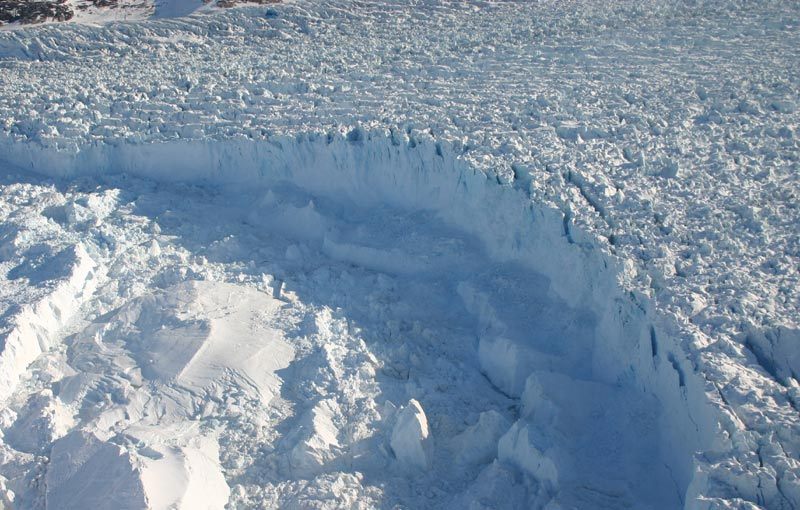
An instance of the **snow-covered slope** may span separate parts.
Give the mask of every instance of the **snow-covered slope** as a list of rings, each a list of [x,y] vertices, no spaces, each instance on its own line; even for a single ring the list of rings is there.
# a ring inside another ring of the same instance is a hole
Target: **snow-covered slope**
[[[711,2],[665,7],[644,2],[496,3],[297,2],[273,8],[103,27],[51,26],[0,34],[0,163],[5,171],[2,210],[3,399],[0,480],[8,506],[97,507],[111,490],[133,507],[259,506],[549,508],[795,508],[800,502],[797,374],[800,370],[798,159],[800,11],[796,4]],[[98,467],[113,458],[116,485],[98,482]]]

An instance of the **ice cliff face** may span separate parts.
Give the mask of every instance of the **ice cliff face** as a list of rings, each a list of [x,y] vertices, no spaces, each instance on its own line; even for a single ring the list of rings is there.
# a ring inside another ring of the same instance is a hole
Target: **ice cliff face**
[[[254,11],[134,25],[56,28],[2,35],[2,159],[6,169],[74,179],[123,173],[159,182],[188,182],[222,190],[212,210],[202,209],[202,224],[266,233],[284,240],[271,273],[291,282],[288,301],[316,324],[310,341],[340,347],[320,354],[333,374],[330,388],[280,393],[293,405],[296,429],[268,452],[270,491],[258,492],[213,452],[219,445],[266,441],[214,424],[199,447],[188,432],[175,444],[151,437],[160,426],[188,427],[202,415],[221,421],[233,404],[194,414],[172,413],[133,431],[110,422],[164,393],[156,370],[140,372],[156,389],[151,396],[135,385],[132,396],[76,423],[96,436],[52,433],[53,452],[74,447],[95,453],[124,443],[144,465],[166,465],[163,452],[198,460],[212,480],[226,472],[225,487],[241,483],[230,495],[242,505],[298,493],[297,480],[312,480],[320,487],[350,487],[355,501],[388,501],[525,505],[795,508],[800,501],[798,442],[797,175],[797,18],[794,6],[707,4],[659,9],[635,4],[567,6],[502,4],[314,5],[298,1],[265,18]],[[63,340],[56,331],[82,301],[114,265],[113,251],[90,249],[75,250],[73,270],[48,292],[30,295],[31,306],[46,308],[70,291],[77,303],[52,316],[20,313],[3,344],[5,395],[25,407],[28,363]],[[237,248],[218,248],[218,279],[255,278],[256,269],[229,268],[234,253],[265,249],[265,240],[245,238]],[[155,223],[170,225],[165,202],[187,216],[172,222],[173,235],[190,238],[192,205],[179,206],[179,192],[157,199],[159,214],[140,213]],[[369,482],[386,462],[394,481],[422,470],[427,496],[395,483],[380,497]],[[301,350],[282,356],[283,381],[306,379],[316,358]],[[124,373],[128,358],[145,367],[138,343],[119,344],[107,368]],[[189,385],[191,395],[213,395],[222,377],[204,368]],[[376,343],[373,332],[423,349],[408,355]],[[22,448],[14,435],[30,408],[7,420],[8,451]],[[400,287],[410,282],[392,307],[366,289]],[[105,186],[151,196],[146,184],[112,181]],[[75,205],[63,213],[66,232],[81,229]],[[430,367],[428,344],[440,358],[457,357],[452,367]],[[193,294],[189,302],[220,302],[219,289]],[[151,256],[163,270],[177,263],[159,247]],[[435,480],[452,465],[462,465],[463,478]],[[407,330],[393,326],[412,317],[429,329]],[[24,242],[8,242],[6,261],[19,256]],[[120,304],[149,285],[143,276],[138,288],[111,300]],[[344,274],[342,264],[389,278]],[[468,411],[457,410],[441,395],[459,395]],[[341,304],[344,319],[314,306]],[[132,478],[132,490],[147,492],[143,475]],[[446,318],[438,331],[424,309]],[[268,284],[269,294],[279,299],[285,284]],[[87,389],[75,392],[70,405],[82,405]],[[375,368],[405,383],[383,383]],[[124,317],[94,328],[114,331]],[[485,374],[487,387],[466,374]],[[273,322],[294,323],[276,311]],[[182,409],[202,405],[190,397]],[[365,456],[366,446],[384,453]]]

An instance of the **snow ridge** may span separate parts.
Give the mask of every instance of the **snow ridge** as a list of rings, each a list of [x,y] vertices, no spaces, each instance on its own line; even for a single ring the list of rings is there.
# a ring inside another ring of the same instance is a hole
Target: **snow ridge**
[[[5,334],[0,351],[0,401],[4,401],[13,393],[20,378],[26,372],[29,365],[41,354],[53,348],[58,332],[78,310],[82,302],[92,295],[97,284],[97,279],[102,277],[95,263],[81,244],[76,244],[68,276],[61,281],[57,282],[54,289],[34,304],[25,306],[9,321],[12,325],[10,331]]]

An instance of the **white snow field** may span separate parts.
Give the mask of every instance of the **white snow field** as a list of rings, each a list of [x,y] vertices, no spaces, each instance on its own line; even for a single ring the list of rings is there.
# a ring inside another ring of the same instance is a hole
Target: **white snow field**
[[[485,2],[297,0],[279,5],[126,23],[50,25],[0,34],[0,509],[503,508],[800,509],[800,6],[797,2],[657,1]]]

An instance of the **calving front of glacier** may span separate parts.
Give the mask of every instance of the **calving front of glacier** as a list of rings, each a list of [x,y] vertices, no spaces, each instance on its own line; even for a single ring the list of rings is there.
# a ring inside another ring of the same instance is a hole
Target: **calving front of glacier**
[[[795,508],[799,502],[796,265],[797,120],[795,8],[784,5],[695,4],[666,7],[636,3],[570,5],[308,2],[300,0],[262,13],[254,9],[174,20],[92,27],[54,27],[0,34],[2,225],[0,232],[1,379],[0,503],[11,508],[427,507],[442,508]]]
[[[371,360],[368,369],[345,354],[341,370],[355,370],[357,383],[334,371],[329,390],[272,393],[293,410],[278,421],[289,427],[268,442],[262,431],[228,445],[223,457],[266,471],[273,480],[267,496],[219,465],[212,470],[229,485],[240,479],[233,500],[247,506],[265,500],[288,506],[298,489],[283,487],[277,481],[308,480],[338,500],[341,477],[357,475],[365,487],[382,487],[383,497],[362,493],[355,501],[444,506],[696,507],[710,488],[705,477],[718,476],[706,459],[737,454],[732,442],[718,426],[726,417],[707,394],[678,322],[657,312],[649,299],[625,286],[631,269],[574,227],[567,232],[560,212],[530,203],[524,191],[501,185],[457,159],[446,144],[402,133],[310,135],[266,142],[178,142],[173,144],[87,148],[74,156],[43,151],[28,154],[39,168],[61,177],[102,177],[119,172],[161,180],[202,182],[202,189],[216,190],[209,207],[170,191],[152,194],[145,183],[131,182],[140,214],[150,218],[160,233],[145,257],[179,274],[171,279],[192,281],[166,246],[183,244],[191,256],[205,256],[223,265],[205,277],[263,288],[247,299],[249,313],[266,314],[268,294],[289,302],[294,314],[309,306],[317,323],[330,309],[348,325],[346,334],[294,325],[277,328],[304,339],[311,333],[320,344],[293,361],[294,353],[276,366],[281,385],[320,384],[315,351],[337,348],[343,336],[354,336]],[[244,340],[275,360],[277,349],[259,332],[221,332],[229,347],[214,347],[215,325],[202,325],[220,315],[231,325],[253,321],[242,316],[242,304],[206,285],[191,284],[191,295],[157,280],[166,297],[183,305],[162,316],[171,306],[147,296],[67,339],[67,364],[81,373],[95,347],[106,353],[90,364],[105,380],[116,372],[140,374],[100,386],[84,375],[60,380],[58,404],[79,410],[100,391],[126,396],[101,407],[99,413],[82,411],[70,427],[95,437],[76,444],[71,435],[56,442],[78,449],[69,456],[83,458],[99,439],[117,448],[121,439],[138,473],[128,491],[156,502],[160,489],[147,484],[149,470],[161,466],[177,481],[183,476],[158,451],[188,452],[198,437],[207,437],[215,444],[241,432],[223,420],[242,406],[248,413],[269,413],[275,397],[262,397],[266,364],[241,351]],[[51,506],[79,508],[105,499],[92,489],[86,499],[64,499],[60,483],[49,482],[45,491]],[[216,229],[225,233],[218,246],[190,245],[192,229]],[[262,466],[242,445],[274,442],[272,460]],[[138,261],[95,254],[99,267],[140,265]],[[215,396],[240,387],[251,397],[235,404]],[[349,414],[347,402],[369,399],[367,417]],[[76,467],[69,488],[90,482],[90,468]],[[213,352],[234,349],[250,368]],[[25,409],[10,427],[10,446],[19,434],[20,420],[25,420]],[[165,500],[188,505],[192,493]],[[387,294],[382,299],[369,282],[376,279]],[[357,423],[363,428],[357,442],[350,431]],[[257,282],[267,264],[268,284]]]

